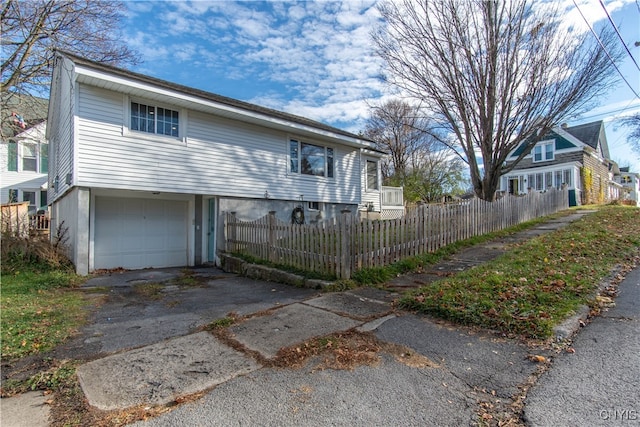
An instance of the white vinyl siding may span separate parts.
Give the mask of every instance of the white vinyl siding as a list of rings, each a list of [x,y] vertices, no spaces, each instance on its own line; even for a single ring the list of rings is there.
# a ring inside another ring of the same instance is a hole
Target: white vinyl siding
[[[66,71],[74,68],[69,61],[65,60],[66,64],[55,68],[56,72],[54,79],[57,83],[54,87],[56,92],[51,94],[49,113],[47,124],[48,128],[47,133],[50,145],[54,147],[53,150],[49,150],[49,169],[48,174],[49,190],[48,199],[52,201],[64,194],[69,187],[66,177],[72,177],[74,167],[73,160],[74,155],[75,93]],[[53,185],[57,182],[57,187]]]
[[[305,199],[334,203],[359,203],[358,185],[360,177],[357,165],[357,148],[334,147],[334,175],[340,179],[311,176],[292,175],[288,171],[288,142],[291,137],[287,133],[188,110],[186,132],[182,140],[137,132],[122,132],[127,120],[126,97],[121,94],[84,85],[80,85],[78,169],[77,185],[90,187],[178,193],[203,194],[249,198],[263,198],[266,190],[275,199],[297,200],[301,194]]]

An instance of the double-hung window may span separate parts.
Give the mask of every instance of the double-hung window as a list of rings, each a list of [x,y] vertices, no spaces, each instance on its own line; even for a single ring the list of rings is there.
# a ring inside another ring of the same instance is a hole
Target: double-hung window
[[[376,161],[366,160],[366,170],[367,188],[366,186],[367,191],[374,190],[379,190],[378,179],[378,165]]]
[[[533,152],[533,162],[538,162],[554,160],[554,141],[547,141],[538,144],[534,147]]]
[[[131,116],[130,129],[132,130],[175,137],[179,137],[179,112],[175,110],[133,102],[131,102]]]
[[[35,172],[45,174],[48,172],[48,144],[42,143],[22,141],[18,142],[9,140],[7,148],[7,170],[18,172]]]
[[[289,147],[290,172],[305,175],[334,178],[334,149],[332,148],[308,143],[297,140],[291,139]]]
[[[22,146],[22,171],[26,171],[37,172],[37,158],[38,148],[37,144],[28,143],[24,143]]]

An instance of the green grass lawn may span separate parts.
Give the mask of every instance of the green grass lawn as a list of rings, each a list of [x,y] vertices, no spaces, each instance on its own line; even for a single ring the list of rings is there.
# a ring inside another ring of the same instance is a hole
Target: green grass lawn
[[[578,309],[581,304],[589,303],[601,281],[618,265],[637,252],[640,245],[640,209],[620,206],[606,206],[561,230],[528,241],[495,260],[409,293],[401,301],[401,307],[433,315],[459,323],[480,326],[534,338],[548,338],[552,333],[553,327]]]
[[[73,289],[81,282],[82,278],[68,271],[51,270],[49,271],[18,271],[2,274],[0,289],[0,304],[1,314],[0,319],[1,355],[2,359],[15,359],[31,354],[50,350],[70,336],[82,322],[84,318],[83,301],[81,294]]]
[[[528,241],[496,260],[407,294],[401,301],[402,307],[434,315],[464,324],[476,325],[531,337],[544,338],[550,335],[554,326],[576,310],[581,304],[588,303],[600,281],[611,272],[613,268],[640,247],[640,208],[607,206],[562,230]],[[1,358],[12,359],[50,350],[72,335],[83,322],[85,314],[82,294],[75,289],[84,279],[67,270],[46,269],[33,271],[24,268],[19,271],[13,269],[2,274],[0,289],[0,306]],[[432,263],[464,247],[485,241],[491,236],[482,236],[444,248],[436,253],[385,268],[365,270],[353,284],[378,283],[426,264]]]

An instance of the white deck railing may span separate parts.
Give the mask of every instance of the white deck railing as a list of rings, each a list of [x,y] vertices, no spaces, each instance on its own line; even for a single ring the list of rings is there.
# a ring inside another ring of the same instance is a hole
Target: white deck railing
[[[396,187],[382,186],[381,199],[381,204],[383,209],[386,207],[404,207],[403,192],[403,187]]]

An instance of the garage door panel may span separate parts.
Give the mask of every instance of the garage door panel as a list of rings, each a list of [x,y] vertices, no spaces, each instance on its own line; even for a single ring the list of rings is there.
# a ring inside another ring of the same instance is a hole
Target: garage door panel
[[[148,199],[134,199],[103,197],[96,197],[95,214],[94,253],[94,268],[136,268],[182,266],[188,264],[188,206],[186,201],[179,201]]]

